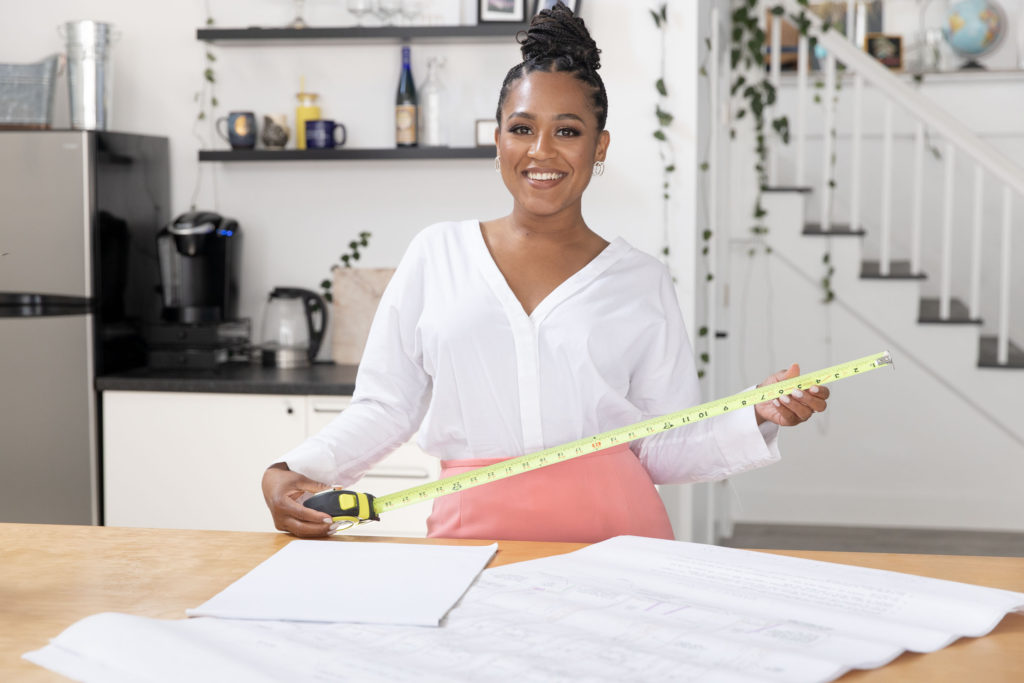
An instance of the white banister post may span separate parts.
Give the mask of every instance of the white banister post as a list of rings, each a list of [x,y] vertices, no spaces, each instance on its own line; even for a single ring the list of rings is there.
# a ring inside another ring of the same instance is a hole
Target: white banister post
[[[862,114],[863,78],[858,70],[854,75],[852,135],[851,140],[851,154],[852,162],[850,190],[850,230],[859,230],[861,205],[860,195],[861,189],[861,144],[863,119]]]
[[[1010,311],[1011,275],[1012,194],[1009,186],[1003,186],[1003,211],[1001,253],[1001,278],[997,346],[997,362],[1002,365],[1008,364],[1009,358],[1009,333]]]
[[[771,22],[770,82],[776,93],[776,100],[771,110],[773,120],[777,111],[780,94],[781,76],[781,35],[782,25],[784,20],[782,16],[772,14]],[[775,186],[779,184],[778,171],[778,158],[781,147],[776,141],[769,153],[769,159],[768,180],[770,185]]]
[[[977,162],[975,166],[971,248],[970,291],[969,298],[969,318],[976,320],[980,318],[980,289],[983,218],[983,168]]]
[[[953,218],[954,205],[953,198],[954,193],[956,148],[951,141],[947,141],[945,157],[945,180],[944,189],[945,195],[941,250],[940,283],[940,307],[939,316],[941,320],[948,320],[950,316]]]
[[[806,136],[807,83],[809,64],[809,41],[805,35],[800,35],[798,44],[797,108],[796,112],[795,141],[795,179],[796,185],[801,187],[805,185],[805,158]]]
[[[924,141],[924,125],[919,120],[916,125],[914,151],[913,181],[912,196],[912,209],[910,251],[910,271],[912,275],[919,275],[921,271],[921,236],[922,220]]]
[[[717,5],[712,7],[710,12],[711,26],[709,68],[709,82],[711,105],[709,133],[709,156],[708,229],[711,233],[711,238],[706,244],[708,250],[707,261],[711,273],[715,267],[715,241],[719,227],[720,210],[718,198],[719,182],[723,181],[718,161],[726,155],[720,155],[718,131],[721,127],[731,125],[726,116],[727,108],[721,107],[722,99],[719,66],[723,57],[720,38],[720,11]],[[716,320],[716,285],[712,284],[707,290],[706,307],[706,316],[709,333],[707,340],[709,354],[712,350]],[[714,377],[713,363],[706,368],[708,385],[715,389],[712,381]],[[728,78],[729,69],[727,61],[725,69]],[[728,59],[728,50],[724,59]],[[730,92],[727,85],[726,92]]]
[[[832,158],[834,151],[834,140],[832,136],[835,116],[833,96],[835,92],[836,72],[836,59],[830,51],[826,56],[825,69],[825,87],[822,95],[824,99],[823,138],[823,161],[821,187],[821,231],[828,232],[831,228],[832,201],[833,197],[831,184]]]
[[[891,250],[891,214],[892,192],[893,120],[893,106],[891,100],[887,99],[884,106],[883,123],[883,152],[881,182],[881,191],[880,250],[879,273],[883,276],[888,276],[890,272]]]

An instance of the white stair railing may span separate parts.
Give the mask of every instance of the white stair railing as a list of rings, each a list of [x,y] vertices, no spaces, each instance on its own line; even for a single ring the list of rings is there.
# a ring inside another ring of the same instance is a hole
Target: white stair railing
[[[986,177],[998,184],[1002,194],[1002,218],[997,326],[997,364],[1008,364],[1010,316],[1012,205],[1014,195],[1024,196],[1024,171],[969,129],[966,125],[933,103],[835,30],[823,30],[822,21],[797,0],[766,0],[763,11],[780,6],[786,17],[803,15],[809,32],[827,53],[825,74],[830,84],[834,81],[834,64],[837,59],[854,78],[851,203],[851,229],[857,229],[861,213],[861,177],[862,89],[864,81],[885,98],[884,112],[879,274],[887,276],[891,271],[891,196],[893,111],[896,106],[914,120],[916,126],[911,201],[911,275],[921,275],[921,213],[925,130],[933,132],[945,140],[945,177],[940,266],[940,318],[947,321],[951,315],[953,251],[954,167],[957,156],[971,160],[975,166],[973,215],[971,240],[970,317],[978,318],[980,305],[981,205]],[[807,185],[805,160],[809,65],[807,36],[800,35],[798,47],[795,124],[791,129],[791,138],[795,143],[795,183],[799,186]],[[829,86],[824,95],[826,104],[823,119],[824,166],[821,170],[821,229],[830,230],[833,201],[830,183],[833,142],[831,138],[835,117],[831,102],[833,88]],[[781,50],[771,50],[770,74],[776,82]],[[772,45],[778,45],[776,25],[782,22],[773,22]],[[772,182],[777,182],[775,163],[771,162]],[[848,18],[848,27],[861,20]]]

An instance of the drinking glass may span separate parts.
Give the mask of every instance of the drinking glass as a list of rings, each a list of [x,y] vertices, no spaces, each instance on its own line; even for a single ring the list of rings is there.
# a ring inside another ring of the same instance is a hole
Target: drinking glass
[[[373,12],[373,0],[347,0],[347,10],[356,17],[357,26],[364,27],[364,17]]]
[[[401,0],[376,0],[376,13],[384,24],[392,24],[394,17],[398,15],[401,10]]]
[[[423,8],[423,0],[401,0],[401,5],[400,10],[402,16],[405,20],[406,25],[413,25],[415,19],[421,12]]]
[[[295,8],[295,17],[289,25],[288,23],[288,28],[301,29],[309,27],[303,17],[304,0],[293,0],[293,4]]]

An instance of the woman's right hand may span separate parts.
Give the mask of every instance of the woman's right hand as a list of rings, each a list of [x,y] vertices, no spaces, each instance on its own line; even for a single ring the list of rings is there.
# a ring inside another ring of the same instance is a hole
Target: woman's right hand
[[[289,469],[285,463],[276,463],[265,471],[262,481],[262,490],[277,529],[305,538],[322,537],[329,534],[332,520],[323,513],[304,506],[299,500],[307,493],[315,493],[331,487],[313,480]]]

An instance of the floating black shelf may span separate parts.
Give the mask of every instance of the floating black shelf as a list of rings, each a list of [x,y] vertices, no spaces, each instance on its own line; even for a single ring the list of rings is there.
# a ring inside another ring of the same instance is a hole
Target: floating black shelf
[[[492,146],[480,147],[430,147],[331,149],[303,150],[290,149],[280,150],[257,149],[251,150],[199,150],[199,161],[237,162],[242,161],[250,162],[330,160],[405,160],[428,159],[478,159],[493,158],[496,154],[496,148]]]
[[[312,27],[303,29],[250,27],[246,28],[197,28],[197,40],[230,44],[240,44],[246,42],[275,42],[280,44],[297,43],[346,41],[399,41],[464,40],[468,41],[483,40],[490,41],[502,39],[512,44],[516,33],[527,28],[526,23],[487,23],[478,25],[448,26],[391,26],[369,27]]]

